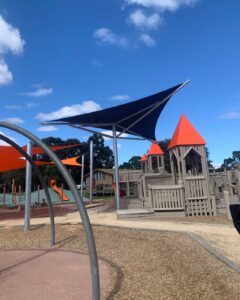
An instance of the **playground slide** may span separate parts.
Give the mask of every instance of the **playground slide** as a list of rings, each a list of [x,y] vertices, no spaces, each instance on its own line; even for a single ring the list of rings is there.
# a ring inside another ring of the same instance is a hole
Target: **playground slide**
[[[54,179],[53,178],[50,182],[50,186],[55,192],[59,194],[59,195],[63,201],[68,201],[69,199],[62,191],[62,190],[58,188]]]

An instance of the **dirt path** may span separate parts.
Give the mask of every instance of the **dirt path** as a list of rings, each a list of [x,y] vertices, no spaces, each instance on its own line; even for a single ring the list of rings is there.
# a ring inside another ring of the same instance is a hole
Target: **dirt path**
[[[110,283],[101,299],[137,300],[153,300],[164,299],[168,300],[183,299],[226,300],[230,299],[235,300],[240,300],[240,275],[231,269],[211,255],[185,234],[177,232],[155,231],[149,231],[96,226],[92,226],[99,258],[106,262],[110,271]],[[49,249],[49,226],[36,226],[25,235],[21,227],[0,228],[0,249]],[[85,236],[81,225],[56,225],[56,237],[57,243],[54,248],[87,252]],[[65,294],[59,296],[59,300],[65,299],[66,292],[77,299],[70,288],[79,283],[79,278],[76,272],[75,277],[68,290],[64,290]],[[51,267],[56,275],[70,265],[66,259],[66,265],[59,264],[57,268]],[[36,285],[42,282],[41,267],[34,278]],[[8,287],[14,289],[13,278],[9,273]],[[81,261],[75,258],[76,268],[81,267]],[[45,289],[53,292],[51,284],[47,283]],[[4,298],[6,294],[1,293],[1,299],[10,299]],[[26,267],[20,274],[26,273]],[[46,282],[49,277],[46,273]]]
[[[118,219],[115,213],[112,212],[108,213],[98,213],[95,211],[89,211],[90,222],[95,225],[103,225],[116,226],[130,228],[145,229],[169,231],[186,232],[190,232],[198,235],[202,239],[208,243],[220,253],[236,263],[240,264],[240,236],[232,225],[224,224],[198,223],[194,222],[194,223],[179,221],[150,220],[140,219]],[[73,212],[75,213],[70,213],[64,216],[55,217],[56,224],[78,224],[80,221],[79,212]],[[6,226],[23,225],[23,220],[4,220],[0,222],[0,226]],[[35,225],[42,224],[49,224],[49,218],[35,218],[31,220],[31,224]]]

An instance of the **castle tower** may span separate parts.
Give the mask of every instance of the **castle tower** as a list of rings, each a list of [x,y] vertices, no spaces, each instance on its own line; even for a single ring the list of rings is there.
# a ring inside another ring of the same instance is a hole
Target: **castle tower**
[[[141,165],[141,169],[143,174],[147,172],[147,165],[148,159],[146,154],[145,154],[141,157],[140,161]]]
[[[171,140],[168,148],[170,153],[170,157],[171,169],[174,181],[177,183],[177,180],[183,180],[186,176],[191,175],[206,175],[208,172],[208,170],[205,147],[206,143],[205,141],[193,126],[188,120],[185,115],[182,115]]]
[[[150,149],[148,153],[148,169],[150,172],[157,173],[162,173],[165,168],[164,163],[164,154],[161,148],[158,144],[154,143],[152,143]]]
[[[187,207],[191,210],[186,215],[193,215],[197,214],[193,208],[194,207],[198,207],[202,210],[204,206],[205,212],[202,214],[209,215],[216,214],[216,207],[210,203],[209,186],[209,181],[208,166],[205,147],[206,143],[205,141],[198,132],[184,115],[182,115],[171,140],[168,148],[169,150],[171,167],[173,182],[177,184],[182,182],[185,187],[185,195]],[[198,208],[196,208],[197,212]]]

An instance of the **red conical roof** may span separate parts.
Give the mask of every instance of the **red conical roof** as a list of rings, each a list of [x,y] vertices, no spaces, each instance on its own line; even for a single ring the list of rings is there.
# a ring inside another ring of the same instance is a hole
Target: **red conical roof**
[[[150,149],[148,153],[148,155],[162,155],[164,154],[162,150],[158,144],[154,143],[152,143]]]
[[[147,155],[145,154],[141,157],[140,161],[147,161]]]
[[[184,114],[180,118],[179,122],[174,133],[169,145],[168,149],[170,149],[177,146],[186,145],[205,145],[206,143],[205,141],[193,126],[188,120]]]

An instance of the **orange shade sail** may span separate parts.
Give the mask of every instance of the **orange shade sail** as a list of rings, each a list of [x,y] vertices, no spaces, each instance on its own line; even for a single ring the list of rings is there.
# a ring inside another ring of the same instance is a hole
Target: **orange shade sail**
[[[22,158],[21,152],[20,154],[14,147],[10,146],[0,146],[0,172],[5,172],[13,170],[21,169],[26,167],[26,162],[24,159],[20,159]],[[54,151],[55,151],[64,149],[78,146],[80,144],[73,144],[75,145],[59,146],[55,146],[49,148]],[[32,151],[33,155],[40,154],[44,153],[44,152],[41,148],[37,147],[33,147]],[[36,165],[45,165],[50,163],[46,162],[35,161]],[[22,147],[24,151],[26,151],[26,147]]]
[[[168,149],[170,149],[177,146],[192,145],[204,145],[207,143],[206,142],[201,136],[198,132],[189,121],[184,114],[180,118],[179,122],[174,133],[169,145]]]
[[[77,160],[79,157],[79,156],[70,158],[62,160],[61,161],[62,163],[66,165],[77,166],[82,166],[82,164],[78,163]]]

